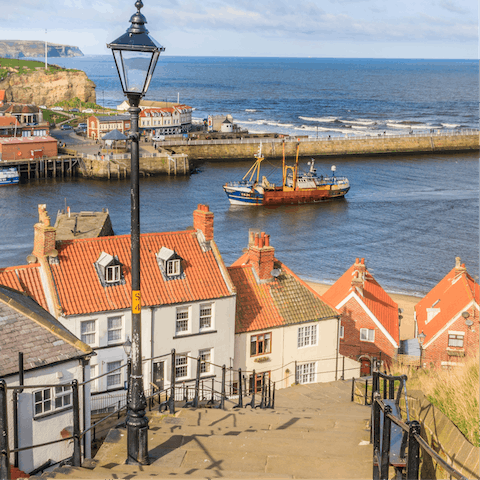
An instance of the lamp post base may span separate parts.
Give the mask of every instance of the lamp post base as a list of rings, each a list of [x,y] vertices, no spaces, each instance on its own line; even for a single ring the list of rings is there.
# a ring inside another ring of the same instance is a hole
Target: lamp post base
[[[131,465],[150,465],[150,460],[148,454],[148,419],[145,415],[140,417],[128,415],[126,420],[127,434],[127,448],[128,452],[126,464]]]

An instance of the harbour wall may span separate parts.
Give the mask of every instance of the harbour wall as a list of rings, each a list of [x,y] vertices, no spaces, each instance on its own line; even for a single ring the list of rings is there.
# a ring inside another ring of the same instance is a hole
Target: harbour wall
[[[479,151],[479,132],[473,132],[464,134],[457,134],[407,135],[395,137],[384,136],[341,139],[336,138],[317,140],[306,138],[300,138],[300,156],[365,156],[391,154],[418,154],[436,152],[454,152]],[[239,139],[181,142],[166,142],[161,144],[177,154],[183,153],[187,155],[190,161],[203,160],[251,159],[258,150],[260,139]],[[283,139],[277,138],[262,139],[262,151],[266,158],[282,158]],[[294,138],[290,138],[285,141],[285,155],[291,157],[295,155],[297,140]]]

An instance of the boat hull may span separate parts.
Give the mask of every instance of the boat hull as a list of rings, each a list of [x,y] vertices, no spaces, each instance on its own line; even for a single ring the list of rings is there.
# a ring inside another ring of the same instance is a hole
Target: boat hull
[[[224,186],[224,189],[228,197],[229,202],[233,205],[275,206],[287,204],[289,205],[310,204],[319,203],[344,197],[350,188],[349,186],[344,188],[332,189],[304,189],[285,191],[280,188],[272,190],[266,190],[262,193],[252,189],[241,189],[243,190],[234,189]]]
[[[1,169],[0,167],[0,186],[16,184],[20,183],[19,182],[19,174],[17,169],[15,168],[11,168]]]

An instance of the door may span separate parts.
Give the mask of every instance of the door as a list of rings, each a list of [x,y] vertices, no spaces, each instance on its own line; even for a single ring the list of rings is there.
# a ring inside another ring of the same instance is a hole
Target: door
[[[262,391],[264,374],[262,373],[257,373],[255,376],[255,381],[252,374],[251,376],[250,374],[249,381],[249,392],[252,393],[254,389],[255,393],[261,393]],[[270,371],[266,372],[265,373],[265,381],[267,382],[270,377]]]
[[[367,376],[371,375],[371,363],[370,359],[366,358],[362,358],[361,360],[361,364],[360,375],[363,376]]]
[[[153,383],[160,389],[158,390],[163,390],[164,388],[164,362],[162,361],[163,362],[154,363],[153,366]]]

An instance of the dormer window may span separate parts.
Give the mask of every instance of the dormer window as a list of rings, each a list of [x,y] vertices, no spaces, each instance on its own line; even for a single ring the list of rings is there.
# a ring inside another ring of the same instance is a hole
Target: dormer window
[[[170,276],[175,276],[180,274],[180,260],[178,259],[174,259],[176,260],[171,260],[167,261],[167,275]]]
[[[125,283],[122,270],[122,265],[117,256],[113,256],[103,251],[94,265],[98,275],[100,281],[103,287],[108,286],[120,285]]]
[[[110,266],[106,267],[106,273],[105,280],[107,283],[111,283],[118,282],[121,280],[121,275],[120,266],[118,265],[112,265],[114,266]]]
[[[156,255],[157,261],[164,280],[167,281],[177,279],[182,279],[186,277],[182,269],[182,259],[175,251],[170,249],[166,247],[162,247]]]

